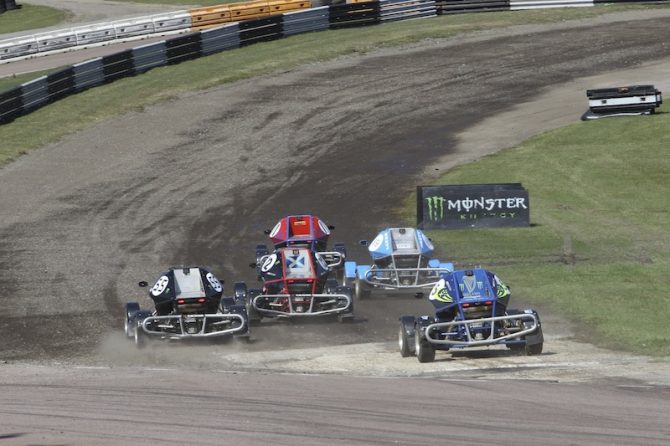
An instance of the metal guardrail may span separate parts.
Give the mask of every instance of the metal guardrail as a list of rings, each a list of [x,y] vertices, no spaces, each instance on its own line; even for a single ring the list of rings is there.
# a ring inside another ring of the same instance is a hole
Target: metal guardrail
[[[426,17],[432,17],[437,14],[435,0],[380,0],[380,16],[382,22],[387,22]]]
[[[594,4],[594,0],[510,0],[510,10],[541,9],[575,7],[592,7]]]
[[[437,0],[436,3],[437,15],[455,14],[477,12],[510,11],[510,0]]]
[[[254,0],[251,1],[184,10],[119,21],[103,23],[64,29],[10,39],[0,40],[0,60],[5,62],[19,58],[24,58],[60,50],[84,49],[90,46],[145,37],[164,36],[171,34],[203,30],[229,23],[268,17],[285,12],[310,8],[312,0]]]
[[[46,53],[58,50],[81,48],[112,41],[122,41],[134,38],[165,35],[174,33],[175,31],[188,32],[191,27],[191,16],[186,10],[176,12],[159,14],[127,20],[64,29],[10,39],[0,41],[0,61],[6,61],[17,58],[34,56],[39,53]]]

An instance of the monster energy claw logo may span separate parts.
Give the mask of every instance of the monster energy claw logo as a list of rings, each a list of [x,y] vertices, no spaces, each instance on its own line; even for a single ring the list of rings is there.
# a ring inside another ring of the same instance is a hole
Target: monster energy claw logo
[[[444,219],[444,205],[447,200],[443,197],[439,196],[426,197],[427,205],[429,215],[429,219],[433,221],[438,221]]]

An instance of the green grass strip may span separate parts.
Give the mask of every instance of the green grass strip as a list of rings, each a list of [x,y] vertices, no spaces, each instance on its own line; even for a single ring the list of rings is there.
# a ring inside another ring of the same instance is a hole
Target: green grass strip
[[[580,323],[580,338],[607,347],[658,356],[670,356],[670,332],[667,320],[670,310],[667,276],[670,269],[670,182],[668,176],[670,161],[667,151],[670,146],[670,115],[666,106],[663,113],[650,116],[606,119],[580,123],[533,138],[517,148],[504,151],[450,171],[432,184],[455,184],[520,182],[529,190],[532,226],[528,228],[427,231],[447,259],[462,268],[477,265],[493,269],[509,284],[518,299],[558,312]],[[415,205],[412,199],[404,210],[405,218],[413,223]]]
[[[10,10],[0,15],[0,39],[4,38],[1,34],[10,33],[53,26],[65,21],[71,15],[65,11],[50,7],[37,5],[25,4],[21,2],[16,2],[22,5],[21,9]]]

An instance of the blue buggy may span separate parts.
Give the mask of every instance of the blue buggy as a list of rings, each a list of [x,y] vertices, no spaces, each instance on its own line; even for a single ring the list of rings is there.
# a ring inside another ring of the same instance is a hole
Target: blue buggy
[[[476,268],[469,270],[460,270],[441,274],[441,277],[430,292],[429,299],[435,307],[435,316],[401,316],[398,338],[401,356],[406,357],[415,354],[420,362],[430,362],[434,360],[436,350],[445,350],[497,345],[504,345],[514,351],[524,352],[528,355],[539,355],[543,350],[543,337],[540,319],[536,311],[531,309],[519,310],[506,309],[510,298],[510,290],[495,274],[485,269]]]
[[[381,231],[372,242],[363,241],[360,243],[367,246],[373,261],[371,265],[360,265],[353,261],[345,261],[345,284],[354,287],[356,299],[368,298],[373,290],[382,290],[387,293],[398,292],[407,294],[428,291],[439,280],[440,274],[454,270],[453,263],[445,263],[432,258],[434,248],[430,240],[421,230],[412,228],[388,228]]]

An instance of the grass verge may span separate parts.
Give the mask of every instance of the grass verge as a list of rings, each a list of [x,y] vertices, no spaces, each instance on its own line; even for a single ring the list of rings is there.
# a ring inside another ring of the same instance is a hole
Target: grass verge
[[[8,11],[0,15],[0,39],[3,39],[2,34],[11,33],[53,26],[66,20],[70,16],[66,11],[45,6],[26,4],[22,3],[22,7],[19,9]]]
[[[667,291],[667,272],[670,267],[670,213],[668,209],[670,158],[666,153],[670,142],[670,107],[664,106],[665,113],[645,117],[614,118],[576,124],[535,137],[520,146],[454,169],[433,184],[452,184],[521,182],[530,192],[532,226],[528,228],[429,231],[431,238],[458,267],[480,265],[493,269],[509,284],[517,298],[564,315],[579,322],[581,338],[603,346],[656,356],[670,356],[670,331],[666,320],[670,310],[670,295]],[[412,220],[415,204],[411,200],[403,211],[406,220]]]

